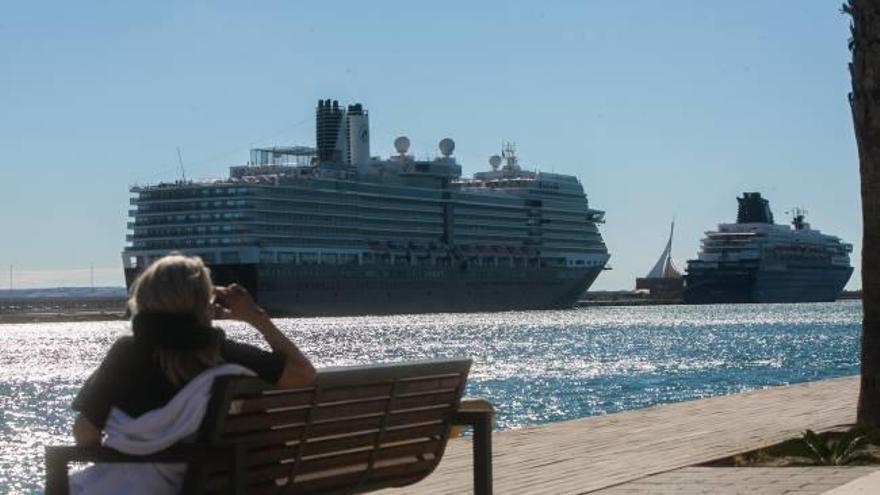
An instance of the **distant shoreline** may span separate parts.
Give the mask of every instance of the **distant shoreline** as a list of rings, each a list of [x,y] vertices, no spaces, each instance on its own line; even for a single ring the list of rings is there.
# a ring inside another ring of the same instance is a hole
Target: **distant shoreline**
[[[128,319],[125,310],[124,299],[104,300],[102,304],[87,307],[82,306],[82,300],[53,300],[47,305],[34,305],[29,308],[19,308],[15,311],[9,311],[9,300],[0,300],[0,324],[56,323],[64,322],[115,321],[122,321]],[[680,300],[655,300],[626,291],[599,293],[590,293],[590,297],[584,298],[575,304],[573,308],[651,306],[680,305],[685,304]],[[861,293],[845,292],[839,297],[837,301],[852,300],[861,300]]]
[[[89,292],[73,295],[55,295],[49,290],[31,294],[23,295],[20,290],[14,297],[0,297],[0,324],[5,323],[10,324],[56,322],[108,321],[125,319],[127,301],[123,290],[121,294],[117,291],[95,292]]]
[[[686,304],[682,298],[652,298],[646,291],[639,291],[622,290],[618,291],[589,291],[573,306],[577,308],[586,307],[625,306],[648,306],[671,305],[682,305]],[[837,301],[850,300],[861,300],[862,294],[860,290],[855,291],[844,291],[838,296]]]
[[[126,319],[125,313],[82,313],[70,314],[48,313],[22,313],[20,314],[0,314],[0,324],[17,324],[40,323],[79,322],[102,321],[121,321]]]

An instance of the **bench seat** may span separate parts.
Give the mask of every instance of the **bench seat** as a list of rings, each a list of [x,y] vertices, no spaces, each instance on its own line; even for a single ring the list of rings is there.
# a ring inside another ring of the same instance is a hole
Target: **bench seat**
[[[474,491],[479,494],[491,494],[491,405],[485,402],[461,401],[471,360],[435,360],[321,369],[313,386],[296,389],[278,389],[254,377],[226,376],[216,379],[208,407],[195,443],[178,445],[149,456],[130,456],[105,447],[46,447],[47,495],[68,493],[67,467],[70,462],[186,462],[189,466],[184,482],[183,493],[285,494],[336,493],[360,493],[415,483],[429,475],[440,462],[454,425],[468,425],[474,427]]]

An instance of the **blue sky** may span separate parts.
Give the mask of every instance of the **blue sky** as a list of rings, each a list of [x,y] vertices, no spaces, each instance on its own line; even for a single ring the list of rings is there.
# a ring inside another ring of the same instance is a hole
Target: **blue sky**
[[[438,140],[448,136],[456,139],[456,155],[468,174],[485,168],[504,140],[516,141],[521,161],[531,167],[579,176],[594,207],[607,210],[604,232],[614,269],[601,274],[595,289],[633,288],[634,278],[647,272],[662,249],[671,217],[678,221],[673,255],[680,266],[696,254],[703,232],[735,217],[737,194],[759,190],[769,198],[778,222],[793,205],[807,208],[812,226],[839,236],[861,249],[857,158],[847,100],[848,22],[835,1],[641,1],[619,2],[269,2],[17,2],[4,5],[0,23],[0,266],[15,265],[19,286],[89,285],[89,265],[94,265],[98,285],[122,285],[120,254],[124,241],[130,185],[177,177],[177,145],[191,177],[222,176],[228,166],[245,162],[249,146],[313,143],[313,107],[319,97],[362,102],[370,110],[373,153],[390,154],[394,136],[408,134],[418,155],[433,155]],[[850,287],[860,287],[858,258]]]

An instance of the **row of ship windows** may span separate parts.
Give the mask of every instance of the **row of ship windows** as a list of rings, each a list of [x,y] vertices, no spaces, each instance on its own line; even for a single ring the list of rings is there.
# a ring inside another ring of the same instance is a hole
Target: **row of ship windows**
[[[365,222],[397,222],[404,221],[427,222],[440,222],[446,216],[443,211],[428,212],[401,210],[383,211],[375,213],[358,209],[350,211],[340,211],[334,208],[307,210],[274,210],[227,211],[196,211],[162,215],[152,214],[132,214],[138,224],[152,224],[217,221],[224,220],[261,220],[274,222],[307,221],[321,223],[339,223],[350,222],[358,224]],[[504,227],[543,226],[548,228],[596,230],[596,225],[582,218],[570,218],[527,216],[494,217],[489,215],[468,215],[454,209],[450,212],[457,224],[479,226],[484,225]]]
[[[139,191],[140,198],[147,200],[182,199],[215,195],[242,195],[257,194],[264,196],[290,197],[292,195],[299,197],[331,197],[336,198],[347,193],[351,195],[364,194],[374,194],[386,198],[390,196],[407,196],[419,198],[432,198],[441,199],[445,196],[450,197],[458,196],[465,200],[494,202],[501,204],[520,200],[520,198],[502,197],[494,197],[483,194],[471,194],[464,190],[452,190],[440,191],[431,189],[379,186],[373,186],[361,184],[351,188],[346,184],[337,182],[309,181],[313,188],[269,187],[256,188],[252,187],[204,187],[189,189],[170,189],[164,190],[157,188]],[[571,201],[582,201],[583,195],[582,191],[573,190],[565,195],[571,195]],[[558,202],[568,202],[557,193],[547,197]],[[545,196],[541,191],[535,191],[534,195]],[[313,187],[323,187],[327,189],[317,189]]]
[[[298,189],[265,189],[261,191],[260,197],[273,197],[282,199],[299,198],[310,198],[322,200],[336,201],[340,198],[369,198],[373,196],[381,196],[381,200],[399,200],[406,201],[408,197],[421,201],[432,199],[438,201],[443,200],[443,192],[434,190],[428,190],[394,189],[384,188],[380,190],[371,191],[369,187],[359,187],[355,189],[312,190]]]
[[[161,229],[150,229],[145,232],[139,229],[132,235],[128,235],[128,240],[139,241],[153,239],[158,241],[167,239],[154,239],[163,237],[170,240],[191,236],[202,236],[206,238],[219,233],[253,237],[263,235],[270,235],[274,237],[300,237],[335,240],[344,238],[359,239],[365,235],[378,234],[382,236],[395,239],[412,237],[423,239],[440,239],[444,230],[437,228],[428,228],[393,226],[383,229],[363,229],[355,227],[337,227],[319,226],[313,227],[270,225],[249,228],[244,226],[234,228],[229,225],[213,225],[193,228],[188,227]],[[541,234],[513,233],[508,230],[470,232],[458,230],[453,234],[455,238],[465,242],[478,243],[493,239],[500,240],[512,240],[516,242],[568,243],[602,243],[601,235],[588,233]]]
[[[280,197],[303,196],[336,196],[345,195],[368,194],[387,196],[395,196],[393,195],[420,197],[435,196],[439,197],[444,191],[433,189],[426,189],[406,187],[380,186],[372,186],[366,183],[356,184],[310,180],[308,184],[297,187],[284,184],[279,186],[263,187],[258,190],[261,196],[271,195]]]
[[[381,227],[390,228],[407,228],[417,230],[436,231],[442,223],[441,216],[430,219],[379,219],[363,218],[355,219],[337,216],[267,214],[265,215],[248,215],[246,220],[258,219],[266,221],[265,225],[252,224],[251,230],[288,230],[310,225],[347,227],[358,230]],[[458,231],[491,232],[507,233],[512,230],[568,234],[595,233],[596,229],[573,230],[562,225],[529,221],[525,226],[520,222],[486,224],[474,224],[464,219],[455,218],[455,227]],[[136,225],[156,225],[158,227],[134,232],[138,235],[144,234],[157,235],[215,232],[221,230],[230,231],[231,224],[221,226],[217,225],[199,225],[159,228],[160,222],[155,222],[155,217],[149,222],[143,221],[148,217],[138,218]],[[224,220],[244,219],[245,214],[225,214],[177,215],[164,217],[169,223],[174,222]],[[243,231],[240,227],[235,231]]]
[[[364,241],[336,241],[331,243],[315,240],[306,240],[302,239],[294,241],[273,239],[269,242],[237,242],[232,238],[209,239],[204,242],[191,240],[179,242],[158,241],[133,244],[134,249],[198,251],[199,247],[213,249],[237,246],[241,244],[248,245],[281,247],[286,246],[300,248],[329,249],[347,248],[357,250],[364,249]],[[403,247],[406,243],[371,243],[370,250],[362,253],[362,259],[369,260],[389,259],[404,260],[416,260],[407,262],[424,262],[428,259],[445,258],[437,253],[447,253],[451,251],[436,243],[410,243],[409,249]],[[494,246],[490,247],[480,246],[479,250],[472,245],[458,245],[453,251],[457,260],[470,260],[478,263],[495,262],[491,260],[509,260],[533,258],[540,255],[536,248]],[[592,250],[577,246],[544,246],[544,248],[573,253],[587,254],[601,251],[601,247]],[[297,253],[279,253],[278,258],[283,264],[297,259]],[[324,253],[318,262],[327,263],[349,258],[334,258]],[[572,265],[596,266],[600,262],[588,260],[581,263],[573,259]],[[267,254],[263,254],[263,261],[268,261]],[[384,247],[390,244],[396,244],[394,248]],[[306,262],[311,258],[305,257]]]
[[[153,237],[162,237],[185,236],[212,234],[221,232],[228,233],[241,233],[246,231],[240,225],[222,224],[217,224],[213,225],[205,225],[193,227],[161,228],[137,228],[131,237],[134,239],[141,239]]]
[[[250,245],[254,244],[254,240],[243,238],[225,237],[221,238],[180,239],[149,240],[151,241],[133,240],[132,247],[138,249],[182,249],[196,247],[208,247],[238,245]]]
[[[250,220],[277,221],[308,221],[321,224],[352,218],[348,216],[329,214],[319,214],[300,212],[281,212],[275,213],[267,212],[263,213],[255,212],[226,212],[222,213],[196,213],[160,215],[137,215],[136,220],[137,225],[159,224],[193,222],[204,222],[226,220],[237,220],[241,219]],[[441,216],[437,213],[404,212],[395,213],[395,218],[380,217],[372,219],[362,217],[354,219],[359,222],[368,221],[379,221],[385,219],[389,221],[418,221],[418,220],[435,222]],[[357,214],[354,210],[351,214]]]
[[[235,206],[243,206],[252,202],[244,199],[226,199],[224,200],[218,199],[211,201],[188,202],[147,204],[138,203],[138,209],[144,211],[162,211],[182,209],[211,208],[215,208]]]
[[[442,214],[443,210],[440,206],[430,208],[413,206],[409,207],[376,205],[372,206],[364,204],[360,205],[343,205],[320,203],[322,204],[276,205],[278,204],[259,205],[256,210],[274,213],[287,214],[291,213],[309,215],[309,214],[351,216],[358,216],[363,215],[367,212],[375,212],[379,214],[388,214],[412,217],[430,217]]]
[[[458,225],[456,222],[455,229],[456,234],[460,233],[477,234],[501,234],[518,236],[533,235],[538,235],[548,237],[577,238],[587,238],[594,237],[599,234],[593,232],[573,230],[562,228],[554,228],[543,226],[486,226]]]
[[[257,226],[253,230],[257,232],[278,232],[295,234],[302,233],[326,233],[349,234],[361,234],[372,229],[361,226],[353,225],[345,226],[327,225],[311,227],[309,226],[292,226],[284,225],[271,224]],[[441,227],[407,226],[391,224],[387,224],[383,230],[390,230],[404,232],[425,233],[439,235],[443,232]],[[374,230],[378,227],[372,227]]]
[[[797,255],[806,253],[821,254],[825,255],[837,253],[838,254],[847,252],[846,249],[835,246],[822,247],[818,246],[776,246],[772,247],[765,247],[764,250],[770,254],[792,254]],[[746,244],[740,245],[729,245],[703,244],[703,251],[709,253],[752,251],[757,252],[761,250],[761,246],[751,245]]]
[[[168,200],[194,198],[203,197],[212,195],[217,196],[243,195],[252,194],[255,192],[252,188],[242,187],[201,187],[190,189],[167,189],[169,190],[153,189],[139,192],[138,197],[144,200]]]
[[[438,215],[423,216],[419,219],[411,215],[406,218],[370,218],[366,217],[354,218],[335,215],[321,216],[317,215],[276,213],[258,214],[238,213],[208,213],[181,215],[169,215],[157,217],[144,216],[138,218],[134,226],[157,225],[192,222],[216,222],[227,220],[263,221],[274,224],[301,225],[329,225],[359,227],[372,226],[385,226],[392,228],[408,226],[416,227],[426,224],[439,226],[442,222],[442,217]],[[598,230],[593,226],[583,227],[555,221],[545,222],[536,219],[528,220],[524,226],[522,220],[506,222],[497,220],[493,222],[476,223],[472,220],[455,217],[455,228],[460,231],[484,231],[499,230],[503,231],[514,230],[539,229],[545,232],[571,233],[584,232],[598,235]],[[150,229],[148,232],[154,235],[196,233],[209,231],[216,232],[221,227],[204,225],[195,225],[161,229]],[[225,226],[224,230],[229,230],[229,226]],[[571,229],[579,227],[577,231]]]
[[[142,241],[135,240],[131,246],[136,249],[188,249],[202,247],[233,246],[243,245],[252,246],[266,245],[271,246],[307,247],[322,248],[363,248],[364,240],[353,240],[337,239],[333,240],[292,238],[261,238],[257,237],[251,238],[223,237],[219,238],[177,239]]]
[[[243,215],[239,212],[208,213],[203,210],[241,210],[245,209],[254,210],[273,210],[261,204],[256,204],[242,200],[225,202],[203,202],[196,207],[182,203],[175,205],[139,205],[136,213],[181,212],[174,215],[165,215],[166,219],[174,218],[178,221],[188,219],[204,218],[210,215],[217,216],[222,215],[226,218],[230,218],[234,215]],[[429,218],[443,213],[443,209],[372,207],[368,205],[362,205],[355,207],[327,204],[309,205],[304,209],[285,209],[275,210],[277,215],[298,214],[305,216],[316,213],[324,213],[339,216],[362,216],[365,210],[393,211],[393,216],[403,216],[413,218]],[[476,213],[465,209],[453,208],[456,217],[463,218],[483,219],[496,222],[506,219],[516,222],[522,222],[523,214],[504,214],[497,212]],[[535,221],[550,222],[563,222],[574,225],[590,225],[590,220],[578,213],[573,212],[569,214],[525,215]],[[197,210],[198,213],[183,213]]]
[[[363,248],[365,243],[375,243],[378,249],[400,250],[413,249],[420,249],[431,245],[440,246],[441,240],[435,235],[403,235],[396,238],[386,235],[387,239],[365,240],[361,237],[343,238],[300,237],[286,236],[271,237],[258,235],[243,237],[232,236],[218,237],[156,239],[146,240],[136,238],[132,240],[132,247],[136,249],[182,249],[196,247],[203,247],[245,245],[289,246],[298,247],[309,246],[331,248]],[[490,242],[503,244],[536,246],[541,245],[558,249],[565,249],[573,251],[585,251],[585,247],[566,244],[562,241],[555,243],[521,241],[517,239],[497,239]],[[463,240],[475,245],[485,244],[485,239]]]
[[[425,197],[420,195],[415,195],[411,198],[401,197],[392,197],[386,196],[378,197],[356,194],[340,194],[333,192],[325,194],[304,193],[293,196],[289,195],[262,195],[255,199],[273,203],[304,202],[349,205],[355,206],[355,205],[375,203],[386,204],[413,205],[422,204],[427,202]],[[436,198],[435,205],[440,205],[440,198]]]
[[[249,234],[253,236],[279,234],[284,237],[298,237],[313,233],[312,238],[338,239],[342,236],[350,236],[350,238],[361,238],[366,233],[371,233],[355,227],[346,228],[328,227],[298,227],[267,225],[260,228],[247,228],[243,226],[234,229],[229,225],[214,225],[194,228],[152,229],[147,233],[139,232],[129,236],[129,240],[138,241],[160,237],[176,238],[184,236],[208,236],[219,233],[230,234]],[[582,233],[578,235],[567,234],[553,235],[546,233],[542,235],[515,234],[504,230],[498,231],[464,232],[456,230],[455,237],[466,242],[478,242],[491,239],[495,241],[504,240],[517,243],[530,239],[540,239],[545,243],[578,243],[601,242],[601,237],[597,234]],[[390,227],[382,234],[386,237],[401,238],[440,239],[443,233],[441,229]],[[377,228],[373,233],[380,233]],[[206,239],[195,239],[202,242]]]
[[[274,202],[270,202],[243,200],[231,200],[227,203],[222,202],[179,203],[171,204],[138,204],[136,212],[141,213],[182,212],[225,209],[239,210],[244,209],[257,209],[282,212],[293,211],[301,211],[308,212],[312,211],[356,214],[361,212],[365,209],[372,210],[401,212],[401,211],[431,213],[436,214],[443,211],[442,206],[438,205],[433,207],[402,205],[373,205],[362,203],[348,205],[337,203],[320,203],[290,202],[286,205],[279,205]]]
[[[347,206],[361,208],[374,206],[387,208],[394,205],[412,208],[417,204],[425,211],[436,211],[443,207],[439,203],[433,206],[425,205],[418,201],[402,199],[386,198],[352,197],[336,197],[324,199],[316,198],[311,202],[308,194],[304,197],[274,199],[269,198],[253,199],[231,199],[207,201],[185,201],[170,203],[144,203],[139,201],[133,201],[138,207],[138,211],[147,212],[170,211],[182,211],[196,209],[215,209],[223,207],[262,206],[280,203],[299,205],[304,205],[310,208],[318,208],[324,205],[335,209]],[[488,209],[492,216],[496,217],[504,214],[491,205],[482,206],[478,205],[456,205],[456,209],[464,213],[480,214]],[[576,215],[580,218],[583,214],[581,209],[583,205],[572,204],[569,209],[565,204],[553,209],[559,213]],[[518,211],[514,216],[521,216]]]
[[[397,210],[386,215],[365,213],[362,209],[352,210],[347,216],[335,210],[332,214],[318,214],[314,211],[298,211],[270,213],[256,213],[248,216],[252,219],[283,222],[288,221],[306,221],[324,224],[328,223],[352,223],[360,225],[366,222],[400,222],[404,221],[441,222],[444,214],[440,211],[427,213],[402,210]],[[508,227],[522,227],[524,219],[522,215],[514,216],[494,217],[490,215],[466,215],[454,208],[454,216],[456,224],[469,225],[494,225]],[[587,228],[591,225],[584,219],[580,218],[570,219],[556,219],[526,218],[526,225],[552,225],[561,227],[578,228]]]
[[[478,239],[484,237],[501,237],[519,239],[541,239],[545,241],[555,241],[553,240],[578,242],[601,241],[601,237],[598,233],[582,232],[549,232],[545,231],[541,232],[512,232],[504,230],[492,231],[464,231],[458,228],[454,233],[455,238],[473,238]]]
[[[438,214],[407,214],[394,217],[373,217],[363,216],[357,217],[334,215],[320,215],[273,213],[270,214],[256,214],[252,216],[254,220],[275,223],[289,223],[319,225],[350,225],[354,226],[373,225],[412,225],[439,224],[442,220],[442,216]]]
[[[438,235],[442,234],[442,227],[438,226],[433,227],[420,225],[408,226],[397,224],[388,224],[381,227],[375,226],[368,228],[354,225],[344,226],[313,223],[314,226],[304,225],[284,225],[274,224],[203,225],[190,227],[136,229],[132,238],[142,238],[199,235],[221,232],[250,233],[284,233],[297,234],[302,233],[335,234],[361,234],[372,231],[385,231],[423,233]]]
[[[296,265],[368,265],[373,264],[399,266],[434,266],[443,267],[456,266],[463,271],[471,267],[507,267],[512,266],[525,267],[602,266],[603,263],[598,260],[583,259],[569,260],[559,257],[522,256],[471,256],[456,258],[441,256],[398,256],[386,254],[377,255],[366,253],[360,256],[353,254],[304,253],[292,254],[279,253],[277,257],[272,253],[262,253],[261,262],[265,264]],[[264,267],[269,274],[276,275],[283,275],[286,271],[284,266]]]
[[[291,218],[283,223],[277,220],[261,222],[257,222],[246,219],[242,222],[206,221],[202,223],[185,221],[165,223],[150,222],[146,223],[141,219],[129,224],[129,228],[133,230],[134,237],[158,237],[176,235],[198,235],[217,232],[234,232],[238,233],[255,232],[322,232],[363,234],[373,231],[427,232],[441,234],[444,230],[441,221],[395,221],[364,219],[356,223],[335,218],[322,219],[305,217],[306,218]],[[456,221],[452,229],[453,235],[476,236],[492,236],[562,238],[569,239],[602,239],[597,229],[570,229],[558,226],[488,225],[462,225]]]
[[[453,259],[449,257],[411,256],[377,255],[365,254],[359,259],[357,255],[342,255],[310,253],[300,253],[298,256],[294,254],[287,255],[279,254],[276,262],[271,254],[261,256],[261,262],[269,264],[273,263],[297,265],[362,265],[373,264],[399,266],[429,266],[448,267],[457,264],[461,269],[466,270],[468,266],[529,266],[533,267],[553,265],[554,266],[564,266],[554,261],[542,260],[538,257],[504,256],[491,256],[469,257],[462,259]],[[284,272],[284,267],[268,267],[264,268],[276,276]]]
[[[130,211],[130,215],[141,214],[172,213],[177,214],[182,214],[192,212],[213,212],[219,210],[231,210],[236,211],[253,209],[253,205],[247,203],[238,205],[227,205],[213,206],[211,203],[206,206],[195,206],[184,204],[169,204],[147,205],[138,205],[136,209]]]
[[[135,223],[137,225],[158,225],[174,223],[191,222],[203,222],[237,220],[241,219],[248,218],[248,214],[243,212],[228,212],[224,213],[205,213],[181,215],[149,216],[138,216]]]
[[[242,261],[238,251],[205,252],[201,252],[196,249],[189,249],[188,254],[200,257],[204,261],[209,264],[230,264],[239,263]],[[132,268],[146,267],[155,259],[145,256],[138,256],[134,255],[129,257]]]
[[[196,189],[170,189],[166,190],[156,189],[144,190],[139,192],[139,198],[147,200],[166,200],[185,199],[209,196],[250,195],[257,194],[262,197],[275,197],[288,198],[292,197],[337,198],[341,196],[361,194],[365,193],[386,196],[409,196],[421,198],[433,196],[440,199],[442,192],[430,190],[415,190],[404,188],[397,188],[360,186],[355,188],[347,187],[337,183],[322,184],[326,189],[314,188],[301,188],[280,186],[264,187],[203,187]]]
[[[521,198],[514,197],[504,198],[496,198],[484,196],[470,198],[453,196],[445,197],[441,194],[428,191],[411,192],[397,197],[390,196],[385,191],[374,196],[360,193],[344,194],[332,191],[325,194],[307,193],[298,193],[294,196],[287,193],[279,193],[271,195],[260,195],[258,199],[264,199],[283,202],[310,200],[316,202],[349,205],[359,205],[376,203],[380,205],[392,204],[407,205],[423,205],[432,203],[439,206],[445,201],[458,201],[457,205],[478,210],[489,209],[496,212],[499,206],[505,206],[510,208],[541,207],[540,202],[530,206]],[[556,208],[580,210],[584,206],[582,202],[554,202],[552,207]]]

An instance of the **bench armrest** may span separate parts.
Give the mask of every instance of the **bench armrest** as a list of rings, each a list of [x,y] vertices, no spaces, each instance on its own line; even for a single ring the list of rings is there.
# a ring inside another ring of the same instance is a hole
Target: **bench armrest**
[[[460,403],[459,410],[452,416],[452,425],[473,426],[474,486],[475,495],[492,495],[492,461],[491,438],[494,409],[489,401],[479,398],[463,398]]]
[[[463,397],[460,402],[459,411],[470,412],[483,412],[494,413],[494,406],[486,399],[479,397]]]
[[[72,462],[111,463],[182,463],[193,464],[210,462],[215,463],[226,463],[231,473],[230,487],[235,494],[235,488],[240,486],[243,451],[239,446],[230,445],[180,444],[152,454],[139,455],[127,454],[108,447],[100,446],[46,446],[45,451],[46,485],[45,495],[65,495],[69,494],[68,464]]]

